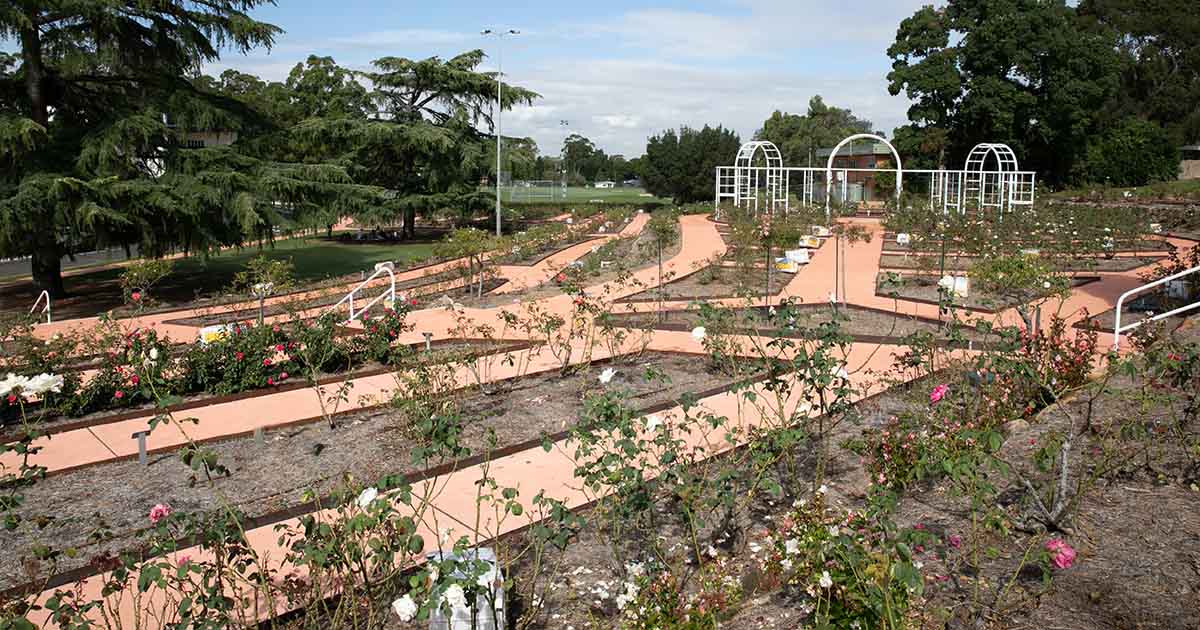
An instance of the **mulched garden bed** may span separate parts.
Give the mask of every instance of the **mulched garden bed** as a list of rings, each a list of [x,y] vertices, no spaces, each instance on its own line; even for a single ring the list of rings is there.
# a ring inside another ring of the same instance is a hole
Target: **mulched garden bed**
[[[30,579],[24,565],[34,543],[50,540],[55,547],[80,546],[80,555],[57,567],[60,572],[85,566],[89,558],[137,545],[133,533],[148,526],[147,511],[156,503],[168,503],[178,511],[214,510],[228,504],[260,519],[256,526],[283,519],[271,515],[298,505],[311,509],[302,496],[307,491],[321,497],[340,486],[348,474],[358,479],[375,479],[388,474],[418,474],[423,467],[410,462],[416,431],[402,412],[386,405],[339,416],[335,430],[320,422],[266,431],[261,443],[253,436],[208,443],[232,475],[215,479],[212,485],[172,454],[152,457],[147,467],[132,461],[108,463],[48,478],[25,490],[24,515],[53,514],[55,521],[44,529],[24,527],[15,532],[0,532],[0,587],[11,587]],[[612,366],[618,372],[608,386],[626,390],[633,405],[647,412],[676,405],[685,393],[711,394],[735,381],[734,377],[697,368],[696,356],[682,353],[649,352],[596,363],[565,377],[554,371],[510,379],[499,384],[496,394],[486,395],[471,387],[458,393],[465,427],[460,441],[476,455],[486,450],[488,429],[495,433],[497,447],[540,448],[542,436],[560,433],[576,422],[586,395],[603,387],[596,378],[602,369]],[[101,544],[88,543],[88,535],[100,525],[117,534]],[[669,381],[647,381],[644,376],[649,367],[664,373]]]
[[[850,304],[838,306],[841,330],[859,343],[901,344],[906,336],[920,332],[929,332],[937,335],[943,324],[939,321]],[[814,329],[820,325],[833,320],[833,309],[827,304],[807,304],[796,306],[803,316],[796,321],[796,331],[783,331],[769,324],[768,307],[743,307],[720,310],[733,313],[732,324],[728,334],[780,335],[796,338],[805,336],[804,329]],[[614,325],[631,328],[682,331],[690,331],[695,327],[705,325],[698,310],[670,310],[630,313],[615,313],[608,315]],[[964,326],[961,331],[965,339],[973,344],[995,342],[997,338],[984,335],[970,326]],[[718,332],[710,329],[709,334]]]
[[[926,580],[924,598],[913,603],[918,627],[960,629],[975,627],[1092,630],[1099,628],[1198,628],[1194,605],[1200,595],[1200,514],[1195,511],[1197,491],[1173,480],[1156,482],[1150,469],[1120,474],[1085,497],[1076,514],[1074,534],[1068,539],[1080,554],[1074,567],[1056,572],[1050,591],[995,617],[993,625],[975,625],[958,617],[972,602],[974,579],[984,579],[983,597],[994,596],[999,586],[1016,577],[1011,594],[1028,596],[1042,588],[1037,568],[1014,574],[1026,545],[1038,546],[1047,535],[1015,532],[1007,541],[981,530],[978,573],[964,562],[972,544],[969,499],[951,491],[947,482],[923,483],[906,492],[894,517],[896,527],[920,527],[939,541],[914,550]],[[614,599],[622,590],[623,575],[616,569],[612,549],[595,528],[599,520],[587,509],[581,510],[586,526],[565,552],[552,551],[540,562],[552,572],[543,578],[543,613],[530,628],[542,629],[617,627],[620,615]],[[906,411],[917,412],[928,406],[928,391],[935,378],[896,387],[858,404],[859,424],[842,424],[830,437],[836,444],[885,425],[889,417]],[[751,594],[719,627],[735,630],[805,628],[794,589],[786,588]],[[827,468],[827,505],[850,510],[863,509],[868,481],[859,456],[836,447]],[[1067,415],[1052,406],[1030,423],[1011,422],[1000,454],[1007,459],[1029,461],[1029,440],[1068,426]],[[763,493],[737,528],[754,541],[790,514],[792,502],[800,497],[785,496],[775,500]],[[658,494],[658,533],[665,548],[688,547],[689,533],[673,515],[668,491]],[[763,578],[744,547],[717,550],[731,561],[735,578],[743,588],[753,589]],[[1117,382],[1115,390],[1097,400],[1103,422],[1146,412],[1122,405],[1122,392],[1138,388],[1138,383]],[[1015,514],[1021,492],[1013,487],[1000,493],[1004,513]],[[642,561],[646,552],[636,539],[623,543],[625,557]],[[501,546],[519,549],[527,542],[525,531],[498,541]],[[507,577],[517,583],[529,578],[531,562],[518,565]],[[812,479],[812,456],[806,453],[796,469],[805,481]],[[388,627],[415,630],[424,626],[400,623],[391,615]],[[528,602],[510,600],[510,609],[528,608]],[[1069,403],[1076,418],[1086,401]],[[1086,471],[1090,460],[1079,455],[1077,466]],[[949,545],[950,536],[962,538],[961,546]],[[373,605],[386,611],[390,597]],[[1180,464],[1175,452],[1171,464]],[[1089,453],[1084,445],[1075,452]]]
[[[26,410],[31,422],[35,422],[40,434],[47,435],[141,417],[149,418],[149,413],[158,411],[153,402],[95,412],[79,417],[63,416],[53,412],[39,413],[36,405],[27,405]],[[189,410],[220,403],[306,388],[308,384],[298,372],[290,381],[275,386],[225,395],[210,394],[201,392],[181,397],[181,401],[160,411],[162,413],[185,414]],[[530,342],[516,341],[472,339],[442,339],[430,343],[435,356],[448,360],[469,352],[493,354],[515,351],[530,346]],[[385,373],[404,368],[406,364],[387,366],[374,362],[369,362],[346,372],[335,374],[321,373],[318,377],[318,383],[322,385],[336,384],[348,379],[353,379]],[[18,437],[11,432],[2,432],[0,436],[0,441],[10,441]],[[422,342],[408,345],[415,351],[422,352],[426,344]]]
[[[1109,259],[1101,257],[1077,257],[1058,267],[1060,272],[1123,272],[1165,260],[1165,257],[1135,256],[1123,256]],[[880,267],[887,269],[914,270],[924,270],[935,269],[940,265],[936,256],[908,256],[884,253],[880,258]],[[945,262],[945,269],[964,271],[969,269],[979,260],[971,257],[956,257],[947,255]]]
[[[698,299],[717,299],[739,297],[757,298],[763,295],[766,282],[766,269],[760,269],[749,275],[740,269],[713,264],[664,283],[661,294],[663,300],[672,301]],[[796,275],[774,270],[771,274],[771,283],[767,293],[773,296],[779,294]],[[616,301],[625,303],[640,302],[658,302],[660,293],[659,288],[655,287]]]
[[[888,281],[888,273],[882,272],[876,276],[876,296],[888,298],[896,297],[905,300],[938,305],[940,298],[938,283],[940,279],[938,275],[915,274],[900,274],[899,286]],[[972,286],[967,298],[955,297],[955,307],[986,313],[996,313],[1018,305],[1017,301],[986,294]],[[1073,276],[1071,280],[1071,288],[1075,288],[1101,280],[1099,276]]]
[[[1156,238],[1139,239],[1136,243],[1121,243],[1119,248],[1112,250],[1116,253],[1160,253],[1174,251],[1176,246],[1165,240]],[[887,233],[884,238],[883,253],[907,253],[931,255],[936,255],[940,253],[940,243],[931,241],[927,242],[923,248],[914,248],[912,244],[904,245],[898,244],[895,233]],[[1001,243],[1015,252],[1025,247],[1032,247],[1017,241],[1005,241]],[[951,247],[951,243],[947,243],[947,247]]]

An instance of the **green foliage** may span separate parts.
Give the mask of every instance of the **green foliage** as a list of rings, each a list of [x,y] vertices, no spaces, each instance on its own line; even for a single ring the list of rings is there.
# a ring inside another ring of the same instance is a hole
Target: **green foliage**
[[[670,129],[649,139],[642,165],[643,184],[648,191],[657,196],[671,198],[678,204],[709,200],[713,197],[712,180],[717,165],[726,165],[736,154],[741,144],[739,136],[733,131],[720,126],[714,128],[706,125],[701,130],[682,126],[678,131]]]
[[[910,125],[896,132],[906,151],[920,150],[917,162],[958,164],[977,142],[1009,143],[1021,158],[1023,167],[1038,171],[1050,184],[1060,184],[1084,173],[1090,161],[1087,152],[1088,141],[1109,127],[1113,116],[1107,113],[1112,104],[1119,101],[1122,63],[1119,33],[1089,27],[1068,4],[1021,0],[998,5],[970,0],[954,0],[943,8],[924,7],[900,23],[895,43],[887,50],[893,62],[888,78],[891,94],[905,93],[913,103],[909,110]],[[1153,147],[1153,155],[1159,155],[1161,147]]]
[[[291,259],[270,259],[263,255],[259,255],[247,261],[244,270],[237,272],[234,276],[229,290],[236,294],[250,293],[264,297],[269,294],[279,294],[287,292],[295,285],[294,266]],[[265,289],[270,284],[270,292],[265,292],[255,289],[259,287]]]
[[[133,304],[139,311],[152,303],[151,288],[171,273],[173,269],[173,261],[166,259],[140,259],[127,264],[120,275],[120,283],[126,302]]]
[[[816,150],[831,148],[848,136],[859,133],[871,133],[872,122],[854,117],[850,110],[827,106],[819,94],[810,99],[806,115],[791,114],[777,110],[764,122],[762,127],[755,135],[755,139],[771,141],[780,149],[785,166],[805,166],[810,164],[823,167],[825,161],[816,156]]]
[[[1139,118],[1129,117],[1105,130],[1103,134],[1088,144],[1086,156],[1085,171],[1080,180],[1119,186],[1138,185],[1159,181],[1172,181],[1178,177],[1180,158],[1178,147],[1166,131],[1157,124]]]

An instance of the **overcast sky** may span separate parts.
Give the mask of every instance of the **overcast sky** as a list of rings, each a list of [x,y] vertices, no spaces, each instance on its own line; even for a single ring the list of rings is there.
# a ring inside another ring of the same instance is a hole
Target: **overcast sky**
[[[446,57],[481,46],[489,55],[485,70],[496,69],[497,40],[480,36],[480,29],[519,29],[522,34],[503,40],[503,70],[509,81],[542,94],[536,104],[504,114],[504,135],[533,136],[544,154],[557,154],[566,135],[580,132],[609,153],[641,156],[648,136],[670,127],[724,124],[748,139],[774,109],[803,113],[811,96],[820,93],[828,104],[849,108],[888,134],[906,119],[907,99],[888,95],[885,78],[890,65],[885,53],[900,20],[931,0],[858,0],[850,3],[783,0],[550,2],[526,1],[514,6],[499,2],[388,2],[360,0],[294,2],[279,0],[279,6],[260,8],[253,16],[285,29],[272,51],[256,50],[245,56],[229,53],[205,71],[214,74],[229,66],[273,80],[283,80],[292,66],[310,54],[331,55],[342,65],[365,70],[372,59],[384,56]]]

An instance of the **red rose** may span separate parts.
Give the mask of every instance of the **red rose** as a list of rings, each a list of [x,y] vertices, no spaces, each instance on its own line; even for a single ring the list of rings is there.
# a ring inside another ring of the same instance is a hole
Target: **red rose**
[[[270,377],[268,377],[267,380],[267,384],[272,386],[275,384],[273,379]]]
[[[235,360],[239,361],[243,359],[244,357],[244,353],[240,352],[236,352],[234,356]]]
[[[264,367],[272,365],[271,364],[271,360],[268,358],[264,358],[262,364]]]

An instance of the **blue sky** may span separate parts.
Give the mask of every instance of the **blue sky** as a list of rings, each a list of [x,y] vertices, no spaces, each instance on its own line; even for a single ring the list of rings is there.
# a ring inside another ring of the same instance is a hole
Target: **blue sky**
[[[641,155],[648,135],[678,125],[726,124],[747,139],[774,109],[803,113],[812,94],[821,94],[827,103],[850,108],[890,136],[892,129],[905,121],[906,98],[887,95],[885,77],[890,65],[885,53],[900,20],[931,0],[862,0],[838,3],[797,0],[733,0],[700,2],[611,0],[605,3],[555,2],[388,2],[357,0],[300,3],[281,0],[278,6],[260,8],[253,16],[285,29],[272,51],[256,50],[245,56],[229,53],[205,71],[215,74],[228,66],[277,81],[308,54],[331,55],[342,65],[365,70],[372,59],[384,56],[447,57],[479,46],[490,54],[485,69],[495,69],[497,40],[479,36],[481,28],[518,29],[523,34],[504,40],[503,69],[509,80],[544,95],[535,105],[505,113],[504,134],[535,137],[543,153],[556,155],[567,133],[581,133],[612,154]]]

